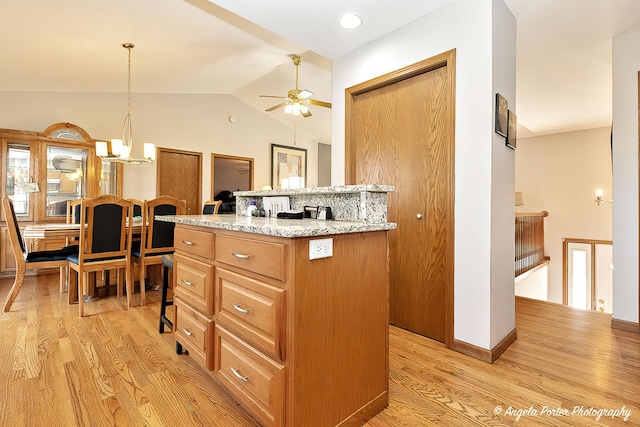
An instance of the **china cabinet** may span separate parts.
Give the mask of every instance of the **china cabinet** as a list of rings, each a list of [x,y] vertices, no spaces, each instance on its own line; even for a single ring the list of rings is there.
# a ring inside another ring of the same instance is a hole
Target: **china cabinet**
[[[36,223],[65,221],[67,201],[87,197],[94,197],[104,194],[116,194],[122,197],[122,165],[100,161],[95,152],[95,141],[82,127],[69,123],[55,123],[41,132],[9,129],[0,129],[0,158],[1,162],[0,181],[0,198],[7,194],[13,201],[20,227]],[[4,215],[0,212],[0,275],[11,275],[15,268],[15,264],[8,240]],[[33,241],[27,242],[29,250],[49,250],[63,246],[66,242],[62,239],[58,241]]]

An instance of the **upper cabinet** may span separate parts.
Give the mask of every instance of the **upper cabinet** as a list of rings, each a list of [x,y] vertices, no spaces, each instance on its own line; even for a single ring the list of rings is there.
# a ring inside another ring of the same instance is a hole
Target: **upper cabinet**
[[[40,132],[4,129],[0,129],[0,158],[2,162],[1,177],[2,181],[1,196],[8,195],[13,201],[18,219],[24,221],[63,221],[66,215],[67,201],[87,197],[94,197],[104,194],[116,194],[122,197],[122,165],[104,162],[95,154],[95,140],[91,138],[87,132],[78,126],[68,123],[57,123]]]

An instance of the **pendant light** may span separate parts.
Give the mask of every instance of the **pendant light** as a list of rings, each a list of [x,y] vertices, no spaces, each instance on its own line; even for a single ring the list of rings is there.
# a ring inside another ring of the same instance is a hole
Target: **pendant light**
[[[122,139],[111,139],[111,154],[108,150],[108,145],[106,141],[96,141],[96,153],[103,161],[130,164],[152,163],[155,159],[155,145],[151,143],[144,143],[144,159],[131,158],[131,153],[133,146],[133,135],[131,119],[131,50],[136,46],[132,43],[123,43],[122,46],[128,50],[128,73],[127,104],[127,114],[124,121]]]

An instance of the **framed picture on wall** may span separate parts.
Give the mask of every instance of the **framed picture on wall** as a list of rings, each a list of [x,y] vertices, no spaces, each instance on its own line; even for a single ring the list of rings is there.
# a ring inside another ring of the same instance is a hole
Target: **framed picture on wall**
[[[507,134],[506,145],[514,150],[516,148],[517,138],[517,119],[516,114],[509,110],[508,113],[508,129]]]
[[[495,124],[495,132],[507,138],[508,130],[508,102],[503,96],[496,92]]]
[[[273,189],[303,188],[306,186],[307,170],[307,150],[300,148],[275,144],[271,144],[271,161],[272,173],[271,185]]]

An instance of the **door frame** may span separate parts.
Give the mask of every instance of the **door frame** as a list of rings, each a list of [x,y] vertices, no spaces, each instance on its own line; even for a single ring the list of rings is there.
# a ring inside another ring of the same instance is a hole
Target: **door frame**
[[[563,275],[562,304],[568,307],[568,272],[569,268],[568,263],[568,247],[569,243],[577,243],[590,245],[591,267],[590,275],[591,277],[591,294],[590,309],[595,310],[596,277],[596,245],[611,245],[614,243],[610,240],[580,239],[578,238],[563,238],[562,245],[562,263]]]
[[[455,189],[455,81],[455,66],[456,50],[453,49],[427,59],[345,89],[345,184],[355,184],[356,174],[356,144],[352,139],[350,130],[352,126],[351,119],[353,104],[356,97],[361,94],[420,75],[439,68],[447,67],[449,85],[448,89],[451,102],[449,114],[451,119],[448,131],[452,141],[452,150],[448,167],[452,171],[449,184],[451,189]],[[450,261],[446,270],[446,285],[444,290],[445,308],[445,346],[452,349],[454,345],[454,267],[455,263],[454,256],[454,227],[455,219],[454,190],[449,196],[450,210],[452,215],[450,231],[447,237],[446,258]]]
[[[211,187],[210,192],[210,200],[214,200],[215,195],[214,191],[215,177],[215,158],[221,159],[240,160],[249,162],[249,188],[250,191],[254,189],[254,158],[245,157],[215,153],[211,153],[211,172],[210,183]]]

